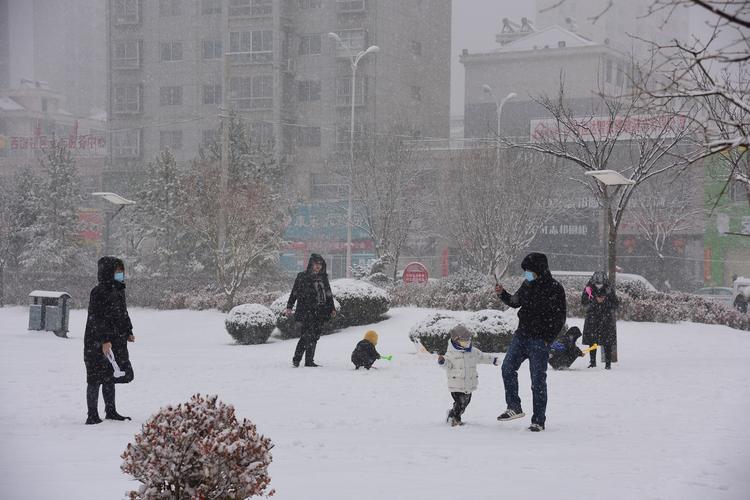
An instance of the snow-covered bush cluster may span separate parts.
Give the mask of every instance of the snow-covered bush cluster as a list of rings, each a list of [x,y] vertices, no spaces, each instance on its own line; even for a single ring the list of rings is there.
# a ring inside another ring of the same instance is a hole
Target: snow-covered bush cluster
[[[225,321],[225,326],[229,334],[238,344],[261,344],[267,341],[276,326],[276,316],[269,308],[259,304],[245,304],[236,306],[229,312]]]
[[[451,329],[460,323],[474,334],[473,341],[475,346],[485,352],[506,352],[518,323],[515,311],[490,310],[479,311],[463,319],[449,313],[433,313],[412,327],[409,333],[409,337],[413,342],[418,341],[429,351],[444,354],[447,348]]]
[[[135,436],[135,443],[129,443],[121,456],[124,460],[120,469],[142,483],[138,490],[129,492],[129,498],[148,500],[187,498],[243,499],[254,496],[274,494],[267,490],[271,479],[267,471],[272,459],[270,451],[273,446],[270,440],[258,433],[255,425],[247,419],[238,421],[233,407],[218,400],[218,396],[204,396],[196,394],[186,403],[162,408],[143,425],[140,433]]]
[[[465,292],[458,292],[455,283],[448,283],[447,280],[440,279],[420,284],[416,283],[408,284],[400,283],[390,289],[391,302],[392,306],[410,306],[454,310],[466,310],[501,309],[506,308],[494,293],[493,286],[487,285],[483,288]]]
[[[380,321],[390,308],[390,298],[388,292],[367,282],[350,279],[331,280],[331,287],[334,298],[334,306],[338,313],[335,318],[323,324],[323,334],[328,334],[338,329]],[[282,338],[298,338],[301,334],[301,325],[283,314],[290,294],[286,293],[275,300],[270,307],[277,319],[277,326],[281,333]],[[296,303],[293,310],[296,311]]]
[[[164,293],[154,306],[160,309],[189,309],[196,310],[217,309],[222,310],[225,308],[226,298],[224,294],[213,289],[213,286],[192,291],[181,291]],[[241,304],[252,303],[256,303],[269,306],[279,293],[255,289],[246,290],[238,292],[235,297],[235,301]],[[131,288],[135,289],[138,282]],[[142,305],[134,301],[134,304]]]

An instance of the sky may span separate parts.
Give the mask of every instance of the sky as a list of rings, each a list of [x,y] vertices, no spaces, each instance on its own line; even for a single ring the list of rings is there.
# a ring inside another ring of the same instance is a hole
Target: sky
[[[459,55],[463,49],[467,49],[471,52],[490,50],[497,46],[494,39],[495,35],[500,29],[503,17],[507,17],[518,22],[524,16],[534,19],[536,8],[535,0],[453,0],[453,14],[451,68],[451,116],[463,116],[464,100],[464,74],[463,67],[459,61]]]

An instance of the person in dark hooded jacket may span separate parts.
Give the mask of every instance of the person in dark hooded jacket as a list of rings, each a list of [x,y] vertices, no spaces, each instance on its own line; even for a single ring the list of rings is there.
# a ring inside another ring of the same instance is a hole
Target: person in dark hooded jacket
[[[576,343],[577,339],[581,337],[581,330],[577,327],[572,327],[560,335],[550,347],[549,363],[556,371],[565,368],[569,368],[576,359],[584,356],[583,352],[577,347]]]
[[[378,341],[378,335],[374,330],[370,330],[365,333],[363,340],[359,341],[351,355],[351,360],[357,370],[358,368],[365,367],[368,371],[376,361],[381,358],[375,347]]]
[[[84,359],[87,375],[87,399],[88,415],[86,424],[96,424],[101,423],[98,410],[99,387],[102,386],[102,393],[105,404],[105,418],[112,420],[131,420],[117,413],[115,403],[115,383],[128,383],[134,379],[134,373],[129,358],[127,343],[134,342],[133,329],[128,313],[125,299],[124,262],[116,257],[106,256],[98,260],[98,283],[91,291],[84,340]],[[106,356],[110,351],[113,355],[116,363],[124,374],[116,378],[112,364]]]
[[[323,323],[334,317],[336,313],[332,294],[326,269],[326,263],[322,256],[312,253],[309,259],[306,271],[298,273],[287,304],[285,314],[291,316],[293,308],[296,302],[295,320],[301,323],[302,332],[293,357],[293,366],[298,367],[304,354],[306,367],[319,367],[314,361],[316,346],[321,334]]]
[[[605,363],[605,369],[611,369],[612,353],[613,347],[616,343],[616,311],[619,306],[619,300],[605,272],[597,271],[592,276],[586,285],[581,296],[581,302],[586,310],[582,344],[591,345],[598,344],[602,347]],[[596,367],[596,351],[590,351],[590,368]]]
[[[524,360],[528,359],[531,373],[533,404],[532,422],[529,430],[537,432],[545,429],[547,397],[546,374],[548,363],[550,345],[561,330],[566,321],[566,300],[564,288],[551,276],[546,256],[541,253],[529,253],[522,262],[525,280],[514,295],[510,295],[500,283],[496,285],[495,290],[501,300],[510,307],[518,309],[519,324],[504,359],[502,366],[502,373],[505,389],[507,408],[498,418],[499,422],[524,417],[518,393],[518,376],[517,372]]]

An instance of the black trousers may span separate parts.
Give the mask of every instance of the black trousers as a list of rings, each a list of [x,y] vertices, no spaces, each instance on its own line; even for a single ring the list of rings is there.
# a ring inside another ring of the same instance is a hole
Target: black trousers
[[[88,383],[87,386],[87,399],[88,415],[94,417],[98,417],[98,405],[99,387],[102,386],[102,393],[105,404],[105,413],[107,414],[116,413],[115,400],[115,383],[97,384]]]
[[[605,363],[610,365],[612,354],[612,344],[603,344],[599,346],[603,351]],[[596,355],[597,351],[590,351],[590,360],[591,364],[596,365]]]
[[[451,392],[451,395],[454,401],[453,407],[449,413],[449,417],[452,417],[458,420],[461,420],[461,416],[465,411],[471,400],[472,394],[468,392],[468,394],[460,392]]]
[[[299,364],[304,354],[305,360],[305,364],[310,364],[314,362],[314,358],[316,346],[321,334],[323,321],[316,317],[311,317],[306,319],[302,323],[302,334],[297,344],[293,358],[294,364]]]

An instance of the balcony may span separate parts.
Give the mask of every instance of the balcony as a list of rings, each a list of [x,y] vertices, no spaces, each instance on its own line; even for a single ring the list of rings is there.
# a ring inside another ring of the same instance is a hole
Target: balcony
[[[336,0],[337,13],[344,14],[357,13],[361,13],[366,11],[366,0]]]

